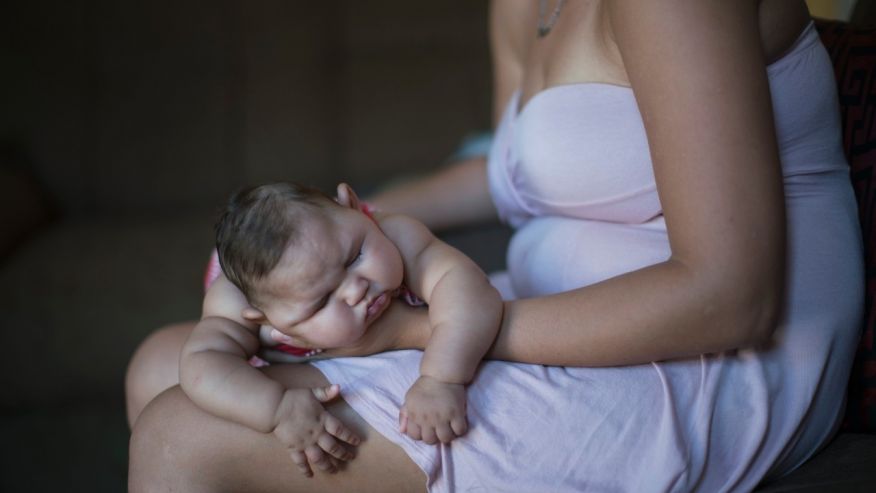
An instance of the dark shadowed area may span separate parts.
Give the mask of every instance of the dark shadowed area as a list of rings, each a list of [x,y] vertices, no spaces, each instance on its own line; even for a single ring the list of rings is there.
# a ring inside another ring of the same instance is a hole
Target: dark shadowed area
[[[234,189],[249,184],[291,179],[332,191],[337,181],[348,181],[364,192],[392,178],[425,172],[441,164],[467,133],[490,127],[490,69],[486,29],[487,2],[466,0],[407,2],[397,0],[313,2],[283,0],[154,2],[89,0],[39,1],[7,4],[0,16],[2,73],[0,88],[0,300],[4,356],[0,373],[0,491],[125,491],[128,432],[124,417],[123,382],[125,367],[137,344],[155,327],[199,316],[203,269],[212,244],[214,213]],[[486,232],[458,233],[458,244],[482,249]],[[497,268],[505,259],[501,255],[480,255],[487,268]]]

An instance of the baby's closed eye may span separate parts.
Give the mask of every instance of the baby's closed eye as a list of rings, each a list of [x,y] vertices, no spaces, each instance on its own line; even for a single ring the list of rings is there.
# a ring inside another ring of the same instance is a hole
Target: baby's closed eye
[[[326,307],[331,296],[331,293],[328,293],[320,299],[320,300],[316,306],[314,313],[315,313],[321,310]]]
[[[352,266],[354,264],[361,259],[361,258],[363,254],[362,252],[363,250],[361,246],[360,247],[356,252],[354,256],[350,259],[349,259],[345,265],[345,268]]]

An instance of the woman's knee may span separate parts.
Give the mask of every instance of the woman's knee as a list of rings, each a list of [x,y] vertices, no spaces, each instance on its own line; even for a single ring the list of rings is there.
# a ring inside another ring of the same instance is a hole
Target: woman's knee
[[[287,451],[272,435],[258,432],[211,415],[199,409],[188,399],[178,385],[163,392],[148,404],[135,424],[130,442],[129,491],[269,491],[362,491],[421,491],[425,482],[425,476],[400,448],[362,422],[364,429],[355,430],[365,439],[356,452],[356,458],[345,465],[338,474],[318,474],[309,478],[302,475],[294,465]],[[350,416],[338,414],[350,426],[356,427]],[[310,372],[300,372],[290,368],[288,373],[303,373],[306,380]]]
[[[194,462],[207,455],[188,447],[197,445],[198,441],[187,439],[184,433],[197,430],[197,426],[192,423],[190,403],[180,388],[176,386],[166,390],[146,405],[133,427],[129,447],[129,491],[165,491],[182,488],[183,491],[193,491],[192,478],[187,477],[187,473],[197,471],[198,467]]]
[[[178,361],[181,348],[194,326],[194,322],[186,322],[164,327],[155,331],[144,340],[137,349],[131,359],[126,372],[125,385],[127,412],[129,425],[133,425],[143,408],[160,393],[178,383]]]
[[[320,491],[319,482],[311,479],[309,488],[296,487],[309,479],[300,474],[283,448],[270,434],[260,433],[213,416],[197,408],[177,385],[160,394],[145,407],[133,428],[129,449],[129,492],[158,491],[214,492],[219,491],[259,491],[273,489],[280,483],[289,491]]]

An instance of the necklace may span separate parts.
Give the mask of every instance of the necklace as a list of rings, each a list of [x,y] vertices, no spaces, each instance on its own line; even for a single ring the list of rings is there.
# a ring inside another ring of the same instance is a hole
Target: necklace
[[[547,0],[539,0],[538,25],[537,36],[540,38],[547,36],[551,31],[557,21],[558,17],[565,2],[565,0],[558,0],[556,6],[547,21],[544,20],[547,8]]]

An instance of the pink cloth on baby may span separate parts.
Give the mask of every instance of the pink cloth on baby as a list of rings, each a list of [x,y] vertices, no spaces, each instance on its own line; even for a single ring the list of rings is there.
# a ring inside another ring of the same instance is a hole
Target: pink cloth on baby
[[[862,311],[863,263],[854,199],[842,150],[832,65],[811,24],[790,52],[768,68],[785,188],[788,227],[787,300],[775,347],[765,350],[740,350],[677,361],[618,368],[567,368],[486,361],[467,390],[469,433],[447,445],[426,445],[398,433],[398,413],[407,390],[418,376],[421,351],[399,351],[363,358],[326,360],[313,363],[332,383],[340,383],[344,399],[378,431],[398,445],[425,471],[429,491],[750,491],[763,479],[777,477],[795,468],[827,441],[838,424]],[[646,136],[633,92],[628,88],[591,82],[546,88],[520,109],[519,91],[508,102],[491,151],[488,168],[490,188],[500,215],[517,228],[508,252],[509,272],[501,276],[507,298],[537,296],[579,287],[665,260],[671,252],[654,180]]]

